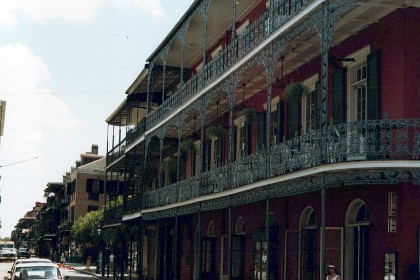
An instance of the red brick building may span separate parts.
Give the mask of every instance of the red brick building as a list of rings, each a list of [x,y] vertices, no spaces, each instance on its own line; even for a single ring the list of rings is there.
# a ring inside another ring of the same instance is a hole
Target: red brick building
[[[121,249],[130,248],[128,257],[131,273],[146,274],[150,279],[325,279],[326,264],[333,261],[344,279],[419,279],[420,205],[420,112],[417,107],[420,102],[420,39],[420,1],[395,1],[379,0],[357,1],[290,0],[252,1],[196,0],[185,14],[147,60],[147,65],[128,89],[126,99],[107,120],[113,131],[107,155],[107,175],[124,179],[123,191],[110,189],[106,216],[114,212],[119,200],[123,200],[123,213],[119,220],[108,219],[109,224],[119,225],[127,234],[121,234]]]

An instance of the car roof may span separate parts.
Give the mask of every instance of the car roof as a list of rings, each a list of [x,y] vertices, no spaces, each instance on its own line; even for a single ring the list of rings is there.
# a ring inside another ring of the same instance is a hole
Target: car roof
[[[25,267],[54,267],[58,268],[58,266],[56,264],[52,263],[45,263],[33,262],[31,263],[22,263],[16,264],[16,268]]]
[[[19,259],[15,261],[16,264],[21,263],[39,262],[37,263],[41,262],[46,263],[51,263],[53,262],[49,259],[43,258],[30,258],[26,259]]]

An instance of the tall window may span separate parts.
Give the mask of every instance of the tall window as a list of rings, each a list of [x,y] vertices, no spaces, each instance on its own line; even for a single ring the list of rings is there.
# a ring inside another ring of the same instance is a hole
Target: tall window
[[[307,133],[316,129],[316,91],[311,91],[310,93],[305,96],[304,97],[304,101],[303,103],[305,107],[304,109],[305,111],[305,120],[304,118],[305,123],[304,126],[306,130]]]
[[[260,280],[267,279],[267,243],[264,239],[264,241],[260,240],[261,241],[254,241],[254,275],[253,279],[256,280]]]
[[[306,280],[311,280],[316,279],[316,261],[317,257],[316,254],[317,234],[316,236],[317,229],[314,211],[312,207],[307,207],[303,212],[300,219],[300,275],[299,279]]]
[[[345,64],[347,67],[347,84],[348,82],[347,91],[347,101],[348,105],[347,118],[350,122],[355,121],[363,121],[367,120],[367,108],[368,104],[367,79],[368,74],[367,69],[367,57],[370,52],[370,47],[368,46],[348,56],[355,61],[351,62],[346,62]]]
[[[232,238],[232,279],[236,280],[240,280],[244,279],[244,266],[245,244],[245,227],[243,217],[239,217],[236,223],[234,236]]]
[[[318,100],[317,84],[319,79],[317,73],[309,78],[302,82],[303,87],[308,91],[302,95],[301,100],[301,120],[303,133],[306,134],[318,128],[317,121],[317,117],[320,104],[320,100]]]
[[[254,250],[254,265],[253,280],[264,280],[268,279],[273,280],[278,279],[278,246],[277,248],[278,240],[278,227],[276,218],[274,214],[270,212],[269,221],[269,243],[267,243],[267,235],[266,224],[264,224],[264,228],[257,230],[253,232]],[[267,260],[269,260],[269,268],[267,265]]]
[[[202,253],[202,266],[201,270],[203,275],[202,276],[203,279],[212,279],[215,275],[215,234],[214,229],[215,231],[215,226],[213,221],[211,221],[208,226],[207,232],[207,236],[203,238],[202,243],[203,248]]]
[[[347,211],[346,218],[346,232],[347,230],[346,239],[347,237],[345,252],[346,259],[345,266],[345,279],[349,279],[362,280],[369,279],[369,238],[370,234],[369,227],[369,214],[367,206],[362,200],[356,198],[350,205]]]
[[[244,157],[247,153],[247,149],[246,145],[248,144],[247,138],[246,123],[245,117],[242,116],[234,121],[236,128],[236,159],[238,160]]]

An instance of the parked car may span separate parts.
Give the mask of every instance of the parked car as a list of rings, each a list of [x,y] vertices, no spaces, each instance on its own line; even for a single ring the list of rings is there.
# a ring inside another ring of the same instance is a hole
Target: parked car
[[[29,263],[51,263],[53,262],[49,259],[41,258],[30,258],[28,259],[19,259],[15,260],[14,264],[12,266],[11,270],[8,271],[10,277],[14,270],[16,265],[20,264]]]
[[[19,248],[18,252],[17,253],[17,258],[30,258],[31,256],[31,254],[28,248]]]
[[[52,263],[20,263],[15,266],[10,276],[5,276],[3,280],[18,280],[41,279],[49,279],[58,280],[69,279],[68,275],[63,277],[60,270],[56,264]]]
[[[14,242],[9,241],[7,242],[0,242],[0,261],[7,260],[16,260],[17,258],[17,253],[14,246]]]

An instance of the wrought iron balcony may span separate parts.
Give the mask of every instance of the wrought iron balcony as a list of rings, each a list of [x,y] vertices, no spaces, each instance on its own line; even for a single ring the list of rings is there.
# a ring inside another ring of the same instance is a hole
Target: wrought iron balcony
[[[117,205],[119,206],[110,207],[110,208],[105,210],[104,215],[104,223],[105,225],[109,225],[117,223],[119,223],[122,221],[123,213],[123,205]]]
[[[308,168],[329,164],[373,160],[383,161],[392,160],[418,160],[420,156],[420,119],[402,119],[396,120],[384,119],[370,121],[347,123],[329,126],[324,130],[317,130],[270,147],[269,151],[263,150],[218,168],[187,179],[157,190],[145,192],[143,198],[143,209],[162,206],[189,200],[203,195],[220,192],[241,187],[261,180],[280,176]]]
[[[126,138],[125,138],[122,140],[107,153],[106,164],[108,165],[112,163],[117,160],[125,154],[125,148],[127,144],[126,142],[127,142]]]
[[[248,26],[244,32],[237,37],[216,56],[185,83],[170,97],[166,100],[155,110],[149,113],[146,117],[146,129],[150,129],[170,114],[176,108],[180,107],[207,85],[223,74],[239,60],[251,52],[276,30],[295,17],[305,8],[315,1],[313,0],[292,0],[290,1],[274,1],[272,11],[268,9],[255,21]]]

